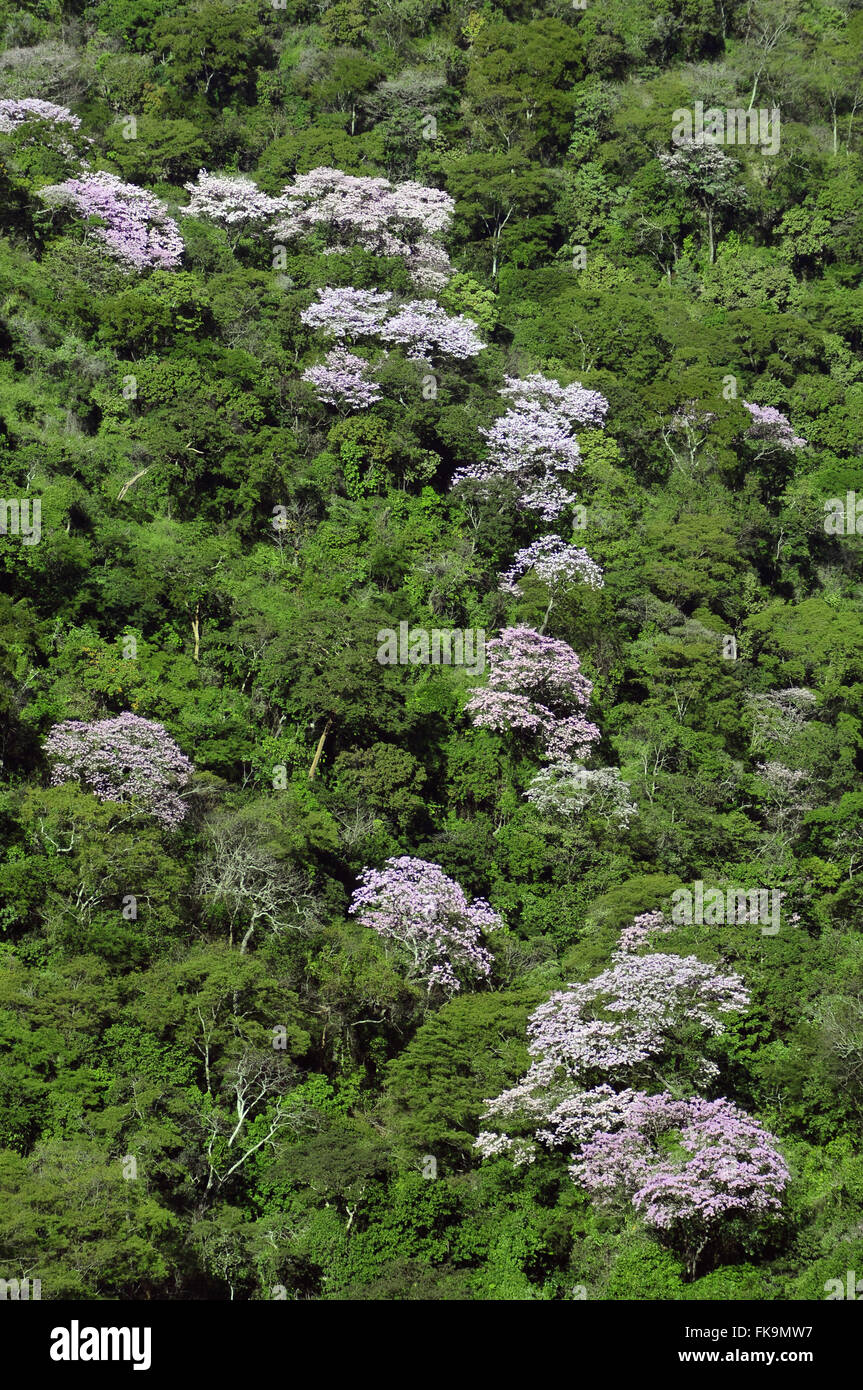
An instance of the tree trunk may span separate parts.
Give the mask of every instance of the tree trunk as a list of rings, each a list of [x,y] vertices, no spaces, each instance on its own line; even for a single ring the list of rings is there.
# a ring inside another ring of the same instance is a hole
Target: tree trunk
[[[196,663],[199,661],[200,641],[200,603],[196,603],[195,615],[192,621],[192,630],[194,641],[194,647],[193,658]]]
[[[332,718],[329,718],[320,737],[308,775],[309,780],[313,779],[322,754],[325,741],[332,724]]]

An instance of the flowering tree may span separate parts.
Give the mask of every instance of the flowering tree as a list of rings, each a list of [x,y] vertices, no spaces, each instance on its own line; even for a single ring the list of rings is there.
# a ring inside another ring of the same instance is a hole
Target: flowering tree
[[[745,1008],[750,998],[737,974],[724,974],[696,958],[665,954],[637,956],[625,951],[616,954],[611,967],[590,981],[554,994],[528,1018],[529,1051],[533,1060],[521,1082],[486,1103],[484,1117],[502,1127],[531,1130],[534,1138],[518,1137],[518,1161],[532,1161],[538,1143],[557,1146],[580,1142],[591,1133],[593,1097],[603,1098],[602,1123],[608,1122],[618,1095],[624,1099],[633,1092],[622,1089],[637,1078],[643,1081],[658,1075],[657,1066],[680,1046],[683,1038],[690,1049],[693,1032],[709,1038],[724,1032],[724,1016]],[[483,1131],[477,1143],[483,1154],[507,1152],[509,1137]],[[696,1069],[705,1080],[715,1074],[716,1067],[700,1057]]]
[[[475,322],[463,315],[449,316],[432,300],[419,300],[405,303],[381,328],[380,335],[384,341],[405,346],[408,358],[412,360],[428,360],[434,352],[458,359],[465,359],[479,354],[487,347],[478,337]]]
[[[185,215],[211,220],[234,234],[234,241],[249,228],[263,224],[277,212],[281,205],[281,200],[268,196],[249,178],[233,175],[213,175],[201,169],[196,182],[188,182],[184,186],[191,194],[190,203],[184,211]]]
[[[37,120],[44,120],[56,125],[68,125],[74,130],[79,130],[81,122],[79,118],[71,113],[68,108],[35,98],[9,99],[0,101],[0,133],[10,133],[26,122]]]
[[[488,685],[470,690],[466,709],[476,725],[500,732],[516,732],[543,740],[547,754],[553,761],[567,757],[583,758],[587,756],[593,743],[599,736],[599,729],[582,716],[590,702],[592,683],[582,674],[578,656],[567,644],[543,635],[527,627],[507,628],[485,647],[489,663]]]
[[[307,368],[302,374],[302,379],[313,385],[320,400],[325,403],[350,409],[366,408],[382,398],[378,383],[370,377],[371,365],[368,361],[347,351],[345,347],[339,346],[328,353],[323,363]]]
[[[816,703],[815,692],[803,687],[788,687],[783,689],[757,693],[747,692],[744,698],[747,713],[752,723],[751,750],[760,751],[773,744],[787,745],[804,727],[807,720],[813,714]]]
[[[604,582],[602,569],[589,556],[585,550],[568,544],[555,534],[539,539],[518,551],[510,568],[499,577],[499,590],[519,596],[523,593],[517,581],[531,570],[545,583],[549,591],[549,601],[540,631],[544,632],[555,600],[562,591],[580,581],[593,588],[601,588]]]
[[[98,219],[93,232],[116,259],[128,267],[137,269],[170,268],[179,265],[184,247],[177,225],[154,195],[135,185],[125,183],[112,173],[98,172],[67,180],[63,183],[42,188],[39,195],[50,205],[71,207],[83,218]]]
[[[586,769],[571,759],[542,768],[531,782],[525,793],[526,798],[542,816],[556,815],[568,818],[588,811],[621,829],[625,829],[637,814],[637,806],[629,800],[629,787],[621,778],[619,768]]]
[[[188,781],[193,769],[192,763],[180,750],[160,723],[126,712],[119,716],[90,723],[74,720],[61,722],[52,729],[46,741],[45,751],[52,762],[52,785],[59,785],[68,780],[77,779],[101,801],[137,804],[168,827],[176,827],[183,819],[187,810],[178,792]]]
[[[701,143],[696,139],[682,141],[673,153],[660,153],[659,161],[666,175],[700,210],[706,222],[710,264],[716,260],[716,232],[725,213],[745,205],[747,197],[745,188],[738,182],[740,165],[714,145]]]
[[[461,887],[446,875],[438,865],[404,855],[387,860],[383,870],[366,869],[360,877],[360,887],[354,892],[349,911],[357,914],[361,924],[374,930],[387,942],[392,942],[408,965],[408,978],[424,983],[430,996],[436,989],[450,996],[459,990],[465,980],[489,976],[493,958],[481,944],[482,933],[502,926],[501,919],[485,901],[479,899],[469,904]]]
[[[293,184],[286,187],[279,202],[283,214],[271,227],[274,237],[286,241],[316,233],[323,237],[328,251],[342,251],[356,244],[378,255],[403,257],[416,284],[433,293],[444,287],[452,272],[446,253],[436,240],[449,229],[455,202],[447,193],[412,182],[393,184],[385,178],[357,177],[329,167],[321,167],[296,177]]]
[[[635,955],[618,952],[611,967],[588,982],[557,992],[529,1018],[529,1051],[536,1059],[531,1070],[536,1080],[551,1080],[560,1073],[571,1079],[591,1079],[597,1071],[609,1077],[638,1067],[647,1060],[665,1056],[683,1029],[714,1037],[724,1031],[723,1015],[744,1009],[750,1000],[739,975],[725,974],[694,956],[682,957],[670,954]]]
[[[577,1181],[600,1200],[628,1200],[649,1226],[667,1235],[685,1254],[690,1279],[695,1276],[698,1260],[711,1239],[723,1232],[730,1217],[742,1217],[749,1223],[779,1210],[790,1173],[770,1134],[728,1100],[678,1099],[665,1092],[658,1095],[633,1094],[627,1097],[609,1129],[595,1133],[582,1147],[570,1170]]]
[[[631,922],[622,929],[619,941],[619,952],[635,952],[648,943],[649,938],[655,934],[666,933],[674,929],[674,924],[668,921],[663,912],[658,910],[637,915]]]
[[[744,401],[743,405],[753,418],[748,433],[748,437],[761,443],[759,457],[776,447],[786,450],[799,450],[806,447],[807,441],[795,433],[787,417],[776,408]]]
[[[300,320],[308,326],[319,330],[326,336],[338,339],[354,339],[378,334],[386,316],[386,308],[392,297],[390,292],[381,292],[344,287],[328,287],[317,289],[317,302],[310,305],[300,313]]]
[[[523,380],[508,377],[500,395],[513,398],[513,405],[491,427],[480,431],[488,443],[487,458],[455,472],[453,482],[475,481],[483,485],[500,476],[512,478],[517,486],[519,505],[540,515],[543,520],[552,520],[576,500],[560,476],[570,474],[580,466],[581,456],[573,425],[596,427],[602,425],[608,405],[600,393],[586,390],[577,383],[565,388],[555,381],[534,374]]]
[[[570,1175],[596,1198],[630,1204],[645,1222],[684,1253],[691,1278],[708,1243],[720,1234],[726,1239],[728,1218],[757,1219],[778,1210],[789,1173],[771,1135],[727,1100],[682,1099],[665,1092],[651,1095],[627,1085],[636,1076],[647,1077],[684,1037],[689,1048],[693,1030],[709,1037],[723,1032],[725,1015],[746,1007],[750,998],[738,975],[723,973],[693,956],[635,955],[654,933],[671,929],[661,911],[639,914],[621,935],[620,948],[609,968],[591,981],[556,993],[530,1016],[528,1026],[531,1067],[519,1083],[488,1102],[483,1116],[499,1129],[481,1131],[475,1144],[483,1159],[504,1156],[517,1164],[534,1162],[542,1146],[575,1150]],[[702,1064],[702,1076],[715,1074],[715,1068]]]
[[[531,570],[552,590],[556,591],[580,581],[594,588],[600,588],[604,585],[602,569],[588,555],[584,549],[567,544],[557,534],[538,539],[518,552],[510,568],[500,576],[499,590],[519,596],[522,592],[517,581]]]
[[[404,304],[387,318],[392,293],[346,288],[325,287],[317,291],[318,300],[300,313],[301,321],[331,337],[345,339],[376,336],[386,342],[404,345],[411,360],[427,360],[432,352],[463,359],[482,352],[486,345],[476,336],[476,323],[462,315],[448,316],[433,300],[413,301]]]

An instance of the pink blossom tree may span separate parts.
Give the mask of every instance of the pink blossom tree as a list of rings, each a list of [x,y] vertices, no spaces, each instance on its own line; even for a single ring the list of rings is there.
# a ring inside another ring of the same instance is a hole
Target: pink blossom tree
[[[584,549],[569,545],[555,534],[541,538],[518,551],[510,568],[499,576],[499,589],[519,597],[522,592],[518,580],[531,571],[545,584],[549,592],[549,601],[540,630],[544,632],[556,598],[564,591],[580,581],[595,589],[603,587],[604,579],[601,567],[592,560]]]
[[[516,486],[519,506],[539,514],[544,521],[553,520],[577,500],[567,481],[581,465],[581,452],[573,430],[576,425],[594,428],[602,425],[609,405],[599,392],[586,390],[577,382],[566,388],[538,373],[523,380],[508,377],[500,395],[512,398],[512,405],[491,427],[480,431],[488,443],[486,458],[456,471],[453,484],[471,481],[485,486],[495,478],[511,478]]]
[[[377,336],[382,326],[393,294],[347,287],[327,287],[317,289],[317,300],[300,313],[300,319],[307,326],[318,330],[327,337],[352,340],[360,337]]]
[[[503,925],[500,918],[483,899],[468,903],[462,887],[447,876],[439,865],[404,855],[387,860],[383,870],[366,869],[360,877],[360,887],[354,892],[349,911],[356,914],[361,924],[376,931],[407,965],[407,979],[424,983],[429,997],[438,992],[448,996],[460,990],[464,981],[488,978],[494,958],[481,943],[482,934]]]
[[[410,360],[427,361],[433,353],[460,359],[471,357],[484,350],[485,345],[478,337],[474,321],[462,315],[449,316],[432,300],[412,301],[399,306],[388,316],[392,293],[330,286],[317,290],[317,301],[301,312],[300,321],[330,337],[351,340],[364,337],[378,337],[384,342],[403,345]]]
[[[729,1239],[729,1221],[736,1218],[747,1226],[780,1210],[790,1173],[772,1135],[728,1100],[678,1099],[668,1093],[630,1095],[608,1129],[597,1131],[583,1145],[570,1170],[575,1180],[602,1201],[630,1202],[647,1225],[663,1235],[684,1254],[690,1279],[695,1277],[699,1259],[712,1239]]]
[[[45,744],[45,751],[52,764],[52,786],[70,780],[78,780],[101,801],[110,801],[136,806],[171,828],[179,825],[187,811],[179,793],[191,776],[193,766],[160,723],[125,712],[119,716],[89,723],[76,720],[62,721],[51,730]]]
[[[384,178],[353,176],[327,166],[297,176],[292,185],[286,186],[279,201],[282,214],[270,228],[277,240],[288,241],[316,234],[323,240],[325,251],[342,251],[356,245],[381,256],[398,256],[405,260],[415,284],[431,294],[443,288],[453,271],[439,239],[449,230],[455,202],[448,193],[413,182],[394,184]]]
[[[24,123],[41,120],[56,125],[66,125],[76,132],[80,127],[80,119],[67,108],[48,101],[32,98],[0,100],[0,133],[10,133]]]
[[[806,447],[807,441],[796,433],[787,417],[775,407],[763,406],[744,401],[744,408],[751,414],[752,422],[748,431],[748,437],[760,443],[759,457],[775,448],[796,451]]]
[[[328,353],[323,363],[305,369],[301,377],[314,387],[320,401],[346,410],[366,408],[381,399],[380,387],[371,374],[373,369],[371,363],[339,346]]]
[[[109,173],[99,172],[86,174],[41,189],[39,195],[49,206],[68,207],[92,224],[94,236],[104,244],[109,253],[126,267],[139,270],[177,267],[180,263],[184,247],[177,225],[154,195]]]
[[[266,194],[248,177],[236,175],[213,175],[201,169],[195,182],[188,182],[184,186],[191,194],[190,202],[183,215],[214,221],[232,235],[233,245],[245,231],[261,226],[279,210],[282,201]]]
[[[487,347],[479,338],[475,322],[463,315],[450,316],[432,300],[418,300],[403,304],[382,326],[379,336],[386,342],[404,345],[408,359],[424,361],[438,354],[456,359],[466,359],[477,355]]]
[[[599,734],[598,728],[584,717],[592,692],[592,684],[582,673],[578,656],[567,644],[543,635],[527,627],[506,628],[499,637],[487,643],[489,674],[487,686],[471,689],[465,708],[476,726],[541,740],[547,757],[554,761],[568,757],[581,759],[586,758]]]

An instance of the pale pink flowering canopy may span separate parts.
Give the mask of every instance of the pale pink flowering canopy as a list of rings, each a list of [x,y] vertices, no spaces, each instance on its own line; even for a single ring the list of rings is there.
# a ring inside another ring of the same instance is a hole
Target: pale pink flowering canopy
[[[9,99],[0,101],[0,133],[9,133],[17,129],[19,125],[32,120],[44,120],[56,124],[65,124],[77,131],[80,127],[80,119],[71,113],[69,109],[51,102],[33,98]]]
[[[545,521],[553,520],[577,500],[566,479],[581,465],[581,452],[572,428],[577,425],[594,428],[602,426],[609,405],[599,392],[586,390],[577,382],[565,388],[555,381],[536,373],[522,380],[509,378],[499,394],[513,398],[513,404],[491,427],[480,431],[487,441],[488,451],[485,459],[458,470],[453,477],[454,484],[470,481],[486,484],[496,478],[512,478],[518,490],[518,504],[527,510],[534,511]]]
[[[160,723],[126,712],[118,716],[90,723],[74,720],[61,722],[51,730],[45,744],[45,751],[52,762],[52,785],[57,786],[68,780],[78,780],[101,801],[136,804],[167,826],[174,827],[183,820],[187,810],[178,792],[189,780],[194,767]]]
[[[183,215],[209,219],[226,228],[241,229],[266,221],[280,208],[281,200],[265,195],[250,178],[237,175],[213,175],[201,169],[196,182],[188,182],[184,186],[191,194],[190,202]]]
[[[326,239],[326,251],[345,251],[355,244],[381,256],[403,257],[416,284],[433,293],[444,287],[452,272],[446,253],[437,240],[449,230],[455,202],[448,193],[409,181],[395,185],[385,178],[354,176],[330,167],[321,167],[296,177],[294,184],[286,186],[279,201],[282,216],[270,227],[274,237],[286,241],[318,232]]]
[[[601,588],[604,582],[602,569],[589,556],[585,550],[568,544],[555,534],[539,539],[518,551],[510,568],[500,576],[500,590],[518,596],[522,593],[517,581],[532,570],[548,587],[554,591],[580,581],[593,588]]]
[[[788,450],[798,450],[806,447],[807,441],[796,434],[787,417],[775,407],[758,405],[744,400],[743,404],[752,417],[752,423],[748,431],[749,437]]]
[[[300,313],[300,320],[308,326],[319,330],[326,336],[338,339],[351,339],[377,335],[384,321],[387,306],[392,298],[391,292],[381,292],[345,287],[327,287],[317,289],[317,302],[310,305]]]
[[[490,667],[487,686],[471,689],[465,708],[475,725],[499,732],[516,732],[543,739],[547,756],[557,761],[567,757],[585,757],[599,736],[599,729],[582,715],[590,703],[592,684],[582,673],[578,656],[566,643],[543,635],[530,628],[523,626],[504,630],[499,637],[488,642],[486,650]]]
[[[583,1147],[570,1169],[575,1179],[597,1197],[629,1199],[648,1225],[668,1231],[684,1223],[693,1223],[703,1232],[727,1216],[763,1216],[779,1209],[790,1174],[772,1135],[728,1100],[677,1099],[668,1093],[656,1095],[636,1094],[629,1099],[615,1128],[595,1134]]]
[[[366,408],[382,398],[378,383],[370,376],[371,363],[339,346],[329,352],[323,363],[305,369],[301,377],[314,387],[320,401],[327,404],[354,409]]]
[[[184,245],[177,226],[164,207],[152,193],[135,185],[126,183],[111,173],[99,172],[86,174],[42,189],[39,194],[49,205],[70,206],[83,218],[96,218],[101,225],[94,226],[94,234],[120,262],[135,269],[174,268],[180,264]]]
[[[408,967],[408,978],[424,982],[430,995],[436,988],[449,995],[460,990],[464,980],[489,976],[494,958],[481,943],[482,934],[502,926],[501,918],[480,898],[469,904],[462,888],[436,864],[407,856],[388,858],[383,870],[365,869],[351,900],[350,913],[356,913],[361,924],[378,932],[385,941],[394,943]]]

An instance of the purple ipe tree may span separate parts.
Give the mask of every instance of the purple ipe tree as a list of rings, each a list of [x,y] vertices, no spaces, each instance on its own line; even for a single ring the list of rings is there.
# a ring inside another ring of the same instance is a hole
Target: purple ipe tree
[[[592,695],[592,683],[582,674],[578,655],[567,644],[539,633],[527,627],[507,628],[486,646],[489,669],[488,685],[470,690],[465,709],[476,726],[540,741],[546,758],[553,762],[568,759],[585,760],[599,736],[599,729],[584,716]]]
[[[589,982],[556,992],[536,1010],[529,1021],[530,1053],[536,1059],[531,1068],[535,1080],[551,1082],[561,1074],[571,1081],[593,1084],[602,1079],[633,1080],[633,1070],[647,1078],[662,1077],[656,1065],[674,1049],[677,1040],[696,1031],[706,1038],[723,1033],[725,1015],[745,1010],[750,998],[739,975],[723,972],[691,955],[618,953],[612,959],[612,965]],[[707,1079],[715,1075],[715,1064],[698,1058],[699,1074]]]
[[[522,592],[518,580],[531,571],[545,584],[549,592],[549,601],[539,632],[544,633],[555,599],[565,590],[580,582],[596,589],[603,587],[604,579],[601,567],[592,560],[584,549],[569,545],[556,535],[550,535],[539,539],[518,551],[510,568],[499,577],[499,590],[520,597]]]
[[[243,233],[256,227],[260,227],[277,213],[282,204],[282,200],[268,196],[249,178],[237,175],[213,175],[201,169],[196,182],[188,182],[184,186],[191,194],[190,203],[184,210],[184,215],[212,221],[227,230],[234,246]]]
[[[391,292],[380,292],[349,287],[327,287],[316,290],[317,300],[300,313],[301,323],[320,332],[325,336],[340,340],[352,341],[358,338],[376,336],[380,333],[392,296]]]
[[[426,361],[436,354],[462,359],[477,355],[485,349],[485,344],[478,338],[474,321],[462,315],[450,316],[432,300],[411,301],[389,310],[392,293],[349,288],[325,287],[317,291],[318,300],[300,313],[301,322],[329,337],[348,340],[376,336],[384,342],[403,345],[410,360]]]
[[[551,1147],[571,1146],[590,1136],[594,1102],[601,1099],[605,1121],[615,1096],[632,1094],[632,1084],[665,1083],[663,1067],[686,1046],[690,1056],[694,1036],[704,1041],[723,1033],[725,1016],[744,1009],[750,999],[738,975],[722,972],[696,958],[667,954],[636,955],[620,952],[613,957],[612,966],[590,981],[555,993],[528,1018],[528,1049],[533,1061],[519,1084],[486,1103],[484,1119],[493,1121],[505,1133],[483,1132],[476,1143],[484,1156],[507,1153],[517,1162],[532,1162],[540,1144]],[[717,1067],[704,1056],[695,1058],[699,1078],[713,1079]]]
[[[619,940],[618,951],[628,953],[635,952],[647,945],[653,936],[668,933],[674,930],[674,924],[668,920],[662,911],[655,910],[637,915],[622,929]]]
[[[170,828],[177,827],[186,815],[186,806],[179,793],[193,773],[193,766],[160,723],[125,712],[118,716],[89,723],[76,720],[62,721],[51,730],[45,744],[45,751],[52,763],[52,785],[57,786],[69,780],[77,780],[101,801],[110,801],[139,808]]]
[[[363,926],[376,931],[407,968],[407,979],[425,986],[429,998],[437,993],[448,997],[460,990],[463,984],[488,978],[494,958],[482,944],[482,935],[503,925],[500,918],[486,902],[479,899],[469,903],[461,886],[447,876],[439,865],[405,855],[386,860],[383,870],[365,869],[360,877],[360,887],[354,892],[349,910]]]
[[[177,226],[165,208],[153,194],[106,172],[85,174],[41,189],[39,195],[49,206],[70,207],[83,219],[93,219],[93,233],[115,259],[127,268],[139,270],[176,267],[180,264],[184,246]]]
[[[750,999],[740,977],[690,957],[657,954],[637,955],[650,936],[669,929],[662,912],[648,912],[636,917],[623,934],[611,967],[591,981],[554,994],[528,1019],[530,1070],[518,1084],[487,1103],[484,1118],[498,1128],[481,1132],[475,1145],[483,1158],[505,1157],[517,1164],[533,1163],[543,1150],[569,1150],[571,1177],[597,1199],[633,1209],[651,1230],[683,1254],[691,1279],[707,1246],[735,1238],[744,1226],[777,1212],[790,1174],[771,1134],[725,1099],[682,1098],[663,1089],[656,1095],[634,1087],[663,1081],[661,1065],[685,1047],[689,1055],[694,1037],[710,1038],[724,1031],[724,1016],[745,1009]],[[702,1058],[699,1069],[704,1080],[716,1075],[716,1067]],[[728,1223],[739,1217],[736,1232]]]
[[[577,382],[565,388],[552,379],[534,374],[523,380],[508,378],[500,394],[513,400],[509,408],[489,429],[480,430],[489,445],[485,459],[457,471],[453,479],[454,484],[470,481],[485,485],[499,478],[510,478],[516,485],[519,506],[536,513],[545,521],[552,521],[577,500],[566,480],[581,466],[581,453],[573,430],[576,426],[602,428],[609,404],[599,392],[587,390]]]
[[[391,309],[392,293],[351,288],[328,286],[317,290],[317,300],[300,313],[301,322],[325,336],[335,339],[343,351],[331,352],[325,363],[305,370],[302,377],[318,389],[319,398],[327,403],[358,409],[380,398],[380,393],[368,374],[386,361],[388,354],[380,351],[373,362],[366,362],[344,350],[344,343],[365,338],[377,338],[383,342],[402,346],[409,360],[431,364],[433,354],[464,360],[484,350],[485,345],[478,337],[474,321],[462,315],[449,316],[432,300],[412,301]]]
[[[345,251],[356,245],[380,256],[397,256],[404,260],[417,287],[433,295],[445,286],[453,271],[441,242],[452,221],[454,201],[448,193],[413,182],[394,184],[384,178],[354,176],[329,167],[321,167],[296,177],[279,198],[281,215],[270,229],[278,241],[290,241],[316,234],[323,239],[326,252]]]
[[[743,405],[753,419],[746,436],[759,443],[758,458],[776,449],[791,451],[797,451],[806,447],[807,441],[796,433],[787,417],[775,407],[763,406],[744,401]]]
[[[330,351],[322,363],[305,369],[301,378],[313,386],[320,401],[343,410],[364,409],[381,399],[382,394],[378,382],[371,376],[372,366],[369,361],[349,352],[344,346],[338,346]]]
[[[67,108],[50,102],[34,98],[0,100],[0,133],[11,133],[21,125],[29,122],[41,120],[56,125],[65,125],[76,131],[80,128],[80,119]]]
[[[409,360],[431,362],[433,356],[439,355],[462,360],[478,355],[486,346],[478,336],[476,323],[463,315],[450,316],[431,299],[406,302],[385,322],[380,331],[382,341],[403,346]]]
[[[643,1221],[683,1254],[689,1278],[694,1279],[700,1258],[711,1242],[728,1243],[733,1234],[728,1224],[736,1219],[739,1231],[780,1211],[790,1173],[772,1135],[727,1099],[679,1099],[666,1092],[654,1095],[639,1093],[626,1097],[619,1116],[610,1116],[612,1123],[585,1142],[569,1170],[576,1181],[602,1203],[630,1203]]]

